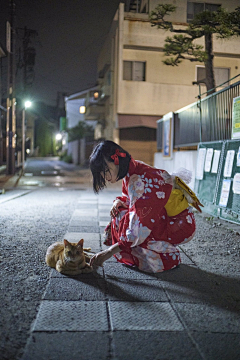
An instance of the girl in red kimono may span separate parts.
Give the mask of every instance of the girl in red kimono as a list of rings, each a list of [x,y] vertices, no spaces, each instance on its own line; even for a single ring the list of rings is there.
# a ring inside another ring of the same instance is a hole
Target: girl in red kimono
[[[174,176],[169,175],[166,171],[154,168],[142,162],[134,160],[129,153],[112,141],[104,141],[97,145],[90,158],[90,167],[93,177],[93,189],[97,193],[106,186],[106,181],[114,183],[122,178],[122,195],[115,200],[110,211],[111,219],[111,246],[107,249],[94,255],[91,260],[91,265],[100,266],[113,255],[120,262],[132,266],[136,266],[142,271],[155,273],[171,269],[180,264],[180,255],[177,245],[186,243],[193,238],[195,231],[195,219],[188,201],[200,211],[199,205],[201,205],[193,192],[187,186],[187,190],[174,190],[175,185]],[[180,191],[181,197],[186,202],[184,207],[177,205],[174,196],[174,191]]]

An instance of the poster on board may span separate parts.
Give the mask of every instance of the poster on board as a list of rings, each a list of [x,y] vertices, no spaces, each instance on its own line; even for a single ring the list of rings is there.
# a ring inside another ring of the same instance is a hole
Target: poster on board
[[[240,96],[233,98],[233,102],[232,117],[232,134],[231,138],[234,139],[240,139]]]
[[[206,153],[206,148],[200,148],[199,150],[198,148],[198,153],[196,169],[196,175],[195,175],[197,180],[202,180],[204,175],[204,168]]]

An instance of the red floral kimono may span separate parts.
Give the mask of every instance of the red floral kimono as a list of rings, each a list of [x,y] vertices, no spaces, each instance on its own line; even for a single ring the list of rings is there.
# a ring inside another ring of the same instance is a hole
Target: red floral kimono
[[[121,250],[118,254],[114,255],[118,261],[129,265],[136,266],[142,271],[155,273],[174,268],[181,262],[179,251],[175,245],[186,243],[193,238],[195,231],[195,221],[193,213],[189,208],[174,217],[169,217],[164,207],[167,202],[172,190],[172,178],[166,171],[154,168],[141,162],[131,159],[128,173],[122,183],[122,197],[117,197],[129,207],[127,208],[119,208],[120,212],[116,218],[112,219],[111,226],[112,244],[118,243]]]

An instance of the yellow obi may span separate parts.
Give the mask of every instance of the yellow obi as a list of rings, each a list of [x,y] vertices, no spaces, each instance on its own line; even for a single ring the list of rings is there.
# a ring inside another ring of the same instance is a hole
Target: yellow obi
[[[203,206],[193,191],[187,186],[183,180],[176,176],[175,179],[176,186],[180,187],[180,189],[173,189],[171,193],[167,203],[165,206],[168,216],[176,216],[189,207],[189,204],[193,206],[199,211],[201,212],[201,210],[198,205]],[[189,199],[191,199],[191,202],[189,202],[184,194],[185,191]]]
[[[182,191],[178,189],[174,189],[171,193],[167,203],[165,206],[168,216],[175,216],[177,215],[189,207],[189,204],[187,200]]]

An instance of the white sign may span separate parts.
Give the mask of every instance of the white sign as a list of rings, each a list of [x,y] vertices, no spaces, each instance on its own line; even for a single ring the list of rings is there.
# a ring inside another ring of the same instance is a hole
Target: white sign
[[[240,139],[240,96],[239,96],[235,98],[233,98],[232,120],[232,139]]]
[[[233,164],[235,152],[234,150],[229,150],[228,149],[227,154],[225,162],[224,173],[224,177],[231,177]]]
[[[213,148],[208,148],[206,153],[205,166],[204,171],[206,172],[210,172],[211,166],[213,155]]]
[[[240,166],[240,147],[239,147],[237,155],[237,166]]]
[[[229,179],[224,179],[223,181],[221,194],[220,199],[219,205],[223,207],[226,207],[227,205],[230,189],[231,184],[231,180]]]
[[[198,151],[197,165],[196,172],[196,179],[201,180],[203,179],[204,167],[206,152],[206,148],[200,148]]]
[[[214,150],[214,154],[212,168],[211,172],[213,173],[217,173],[218,169],[218,167],[221,151],[219,150]]]
[[[240,173],[236,173],[234,176],[233,183],[233,193],[238,194],[240,194]]]

